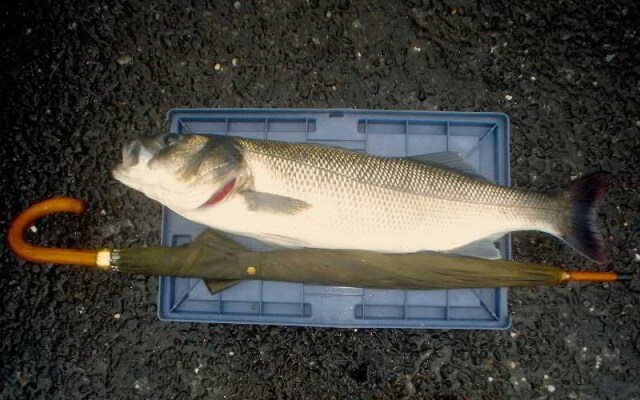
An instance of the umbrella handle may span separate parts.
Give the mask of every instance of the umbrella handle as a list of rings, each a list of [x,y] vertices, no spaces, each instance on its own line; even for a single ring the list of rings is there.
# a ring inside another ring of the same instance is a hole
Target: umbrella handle
[[[100,250],[50,248],[31,245],[25,241],[25,234],[27,229],[40,219],[48,215],[61,212],[70,212],[76,214],[82,214],[86,208],[86,204],[80,200],[68,197],[56,197],[39,202],[22,211],[11,223],[7,235],[9,248],[18,256],[28,261],[42,263],[67,264],[90,266],[96,266],[107,270],[110,265],[110,250],[106,249]]]

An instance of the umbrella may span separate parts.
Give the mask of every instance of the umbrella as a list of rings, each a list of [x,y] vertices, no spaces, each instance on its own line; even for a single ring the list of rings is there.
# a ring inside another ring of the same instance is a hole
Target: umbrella
[[[337,286],[416,290],[554,285],[575,281],[592,282],[623,281],[631,279],[631,273],[570,271],[554,266],[531,263],[457,256],[433,252],[424,252],[400,254],[386,254],[369,251],[314,249],[289,249],[260,252],[249,250],[219,232],[207,229],[190,244],[176,247],[82,250],[37,247],[24,240],[24,232],[38,219],[57,212],[81,213],[86,209],[83,202],[74,198],[60,197],[40,202],[23,211],[11,224],[8,234],[9,246],[16,255],[33,262],[82,265],[128,273],[203,278],[212,292],[222,290],[244,280],[264,280],[309,283]]]

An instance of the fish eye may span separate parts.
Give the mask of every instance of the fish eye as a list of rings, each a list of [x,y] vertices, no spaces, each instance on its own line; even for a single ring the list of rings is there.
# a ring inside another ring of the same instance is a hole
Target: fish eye
[[[165,146],[170,146],[174,144],[182,139],[182,136],[177,134],[165,134],[167,135],[163,135],[160,139],[160,143]]]

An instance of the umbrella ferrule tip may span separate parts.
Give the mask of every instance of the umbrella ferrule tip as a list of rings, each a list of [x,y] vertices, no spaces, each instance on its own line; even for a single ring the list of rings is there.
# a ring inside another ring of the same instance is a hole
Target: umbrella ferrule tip
[[[619,273],[617,273],[617,281],[628,281],[632,280],[633,276],[633,273],[623,272]]]

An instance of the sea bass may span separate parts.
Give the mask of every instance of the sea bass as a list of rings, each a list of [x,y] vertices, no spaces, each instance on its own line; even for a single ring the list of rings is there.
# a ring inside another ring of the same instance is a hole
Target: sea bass
[[[348,150],[315,144],[289,143],[224,136],[170,135],[135,140],[124,147],[122,164],[113,169],[113,176],[122,183],[141,192],[188,219],[219,230],[251,237],[283,247],[368,250],[386,253],[405,253],[421,251],[440,251],[487,258],[498,258],[500,254],[493,244],[500,236],[512,231],[537,230],[556,236],[588,258],[599,263],[605,263],[605,246],[597,228],[597,208],[606,194],[610,175],[598,172],[576,180],[562,193],[555,195],[497,185],[472,174],[459,157],[451,153],[440,153],[419,159],[378,157]]]

